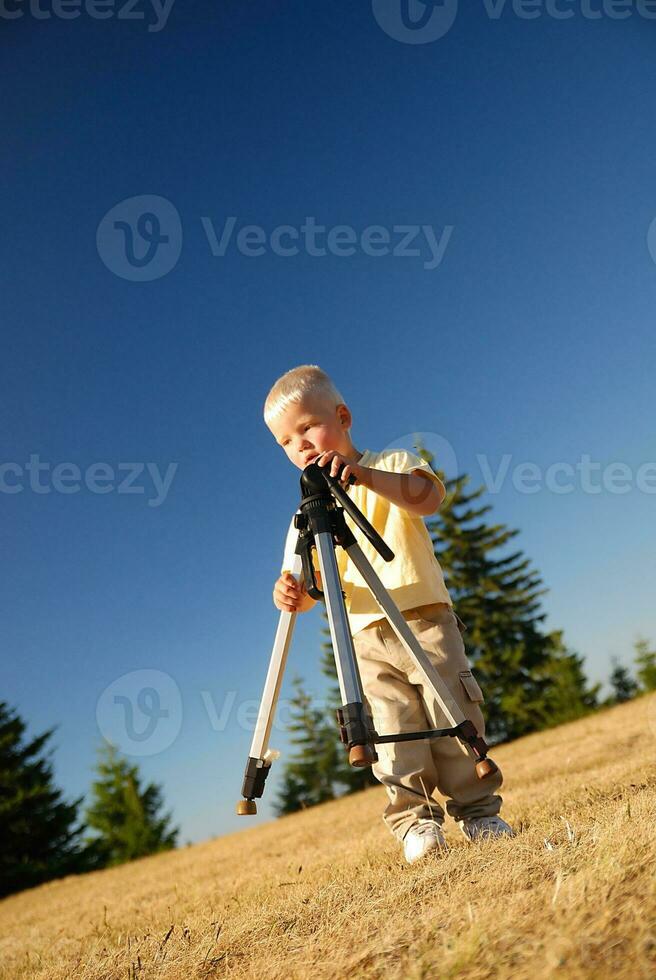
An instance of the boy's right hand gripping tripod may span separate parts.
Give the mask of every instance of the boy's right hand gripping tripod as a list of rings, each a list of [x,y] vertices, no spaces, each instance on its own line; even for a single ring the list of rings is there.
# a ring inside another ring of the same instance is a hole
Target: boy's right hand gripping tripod
[[[295,552],[299,556],[308,595],[325,601],[342,702],[337,714],[340,736],[349,753],[349,763],[355,767],[364,767],[377,761],[374,743],[452,736],[458,737],[471,754],[479,778],[483,779],[497,771],[497,765],[486,756],[487,746],[471,721],[466,719],[453,697],[359,546],[344,517],[345,510],[386,562],[395,556],[340,485],[339,476],[333,477],[313,462],[304,469],[301,479],[302,501],[293,523],[299,532]],[[335,544],[343,547],[355,565],[452,726],[444,729],[380,735],[376,731],[365,703],[335,555]],[[237,805],[237,814],[248,815],[257,813],[255,799],[262,797],[266,778],[275,755],[267,747],[297,613],[281,612],[243,783],[242,798]],[[312,557],[312,548],[317,550],[323,590],[318,587]],[[293,572],[298,573],[298,556]]]

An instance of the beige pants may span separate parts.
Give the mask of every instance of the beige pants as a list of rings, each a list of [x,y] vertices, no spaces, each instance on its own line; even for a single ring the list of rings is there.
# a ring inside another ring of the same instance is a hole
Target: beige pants
[[[376,744],[379,761],[372,766],[373,775],[386,787],[389,802],[383,814],[383,820],[394,835],[401,839],[419,818],[431,818],[443,824],[445,810],[431,797],[436,788],[446,800],[446,811],[456,820],[473,816],[490,816],[499,812],[503,798],[495,794],[502,784],[501,771],[483,780],[478,779],[472,757],[455,736]],[[371,624],[354,636],[353,640],[365,695],[378,735],[452,727],[386,618]],[[437,603],[403,611],[403,615],[466,717],[474,723],[480,736],[484,736],[484,721],[480,706],[483,696],[467,659],[460,628],[461,623],[448,603]]]

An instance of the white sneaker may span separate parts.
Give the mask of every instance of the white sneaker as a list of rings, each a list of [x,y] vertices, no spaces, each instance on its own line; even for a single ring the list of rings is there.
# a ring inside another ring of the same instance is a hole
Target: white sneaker
[[[465,837],[471,841],[488,838],[507,836],[515,836],[511,826],[498,816],[483,816],[481,817],[466,818],[459,823],[460,828]]]
[[[429,819],[421,819],[412,826],[403,839],[405,857],[408,863],[413,863],[431,851],[446,849],[446,842],[441,827],[436,821]]]

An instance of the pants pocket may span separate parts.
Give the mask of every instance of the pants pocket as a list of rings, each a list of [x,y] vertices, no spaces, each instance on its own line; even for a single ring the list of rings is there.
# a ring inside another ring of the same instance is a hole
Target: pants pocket
[[[470,701],[477,703],[484,703],[484,697],[481,689],[477,681],[470,670],[459,671],[459,677]]]

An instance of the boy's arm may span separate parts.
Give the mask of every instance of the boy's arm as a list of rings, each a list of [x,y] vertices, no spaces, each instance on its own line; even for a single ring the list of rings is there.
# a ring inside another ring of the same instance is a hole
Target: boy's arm
[[[421,516],[431,515],[439,509],[446,495],[444,484],[437,477],[433,478],[422,470],[416,470],[402,474],[361,467],[361,475],[357,476],[358,482],[374,491],[408,512]]]
[[[427,516],[439,509],[446,495],[444,484],[434,472],[416,468],[403,473],[365,467],[332,450],[323,453],[316,461],[321,466],[326,466],[332,476],[336,476],[340,466],[345,465],[340,477],[345,484],[351,473],[355,476],[357,482],[371,489],[406,511],[419,516]]]

